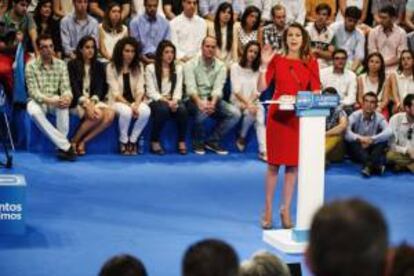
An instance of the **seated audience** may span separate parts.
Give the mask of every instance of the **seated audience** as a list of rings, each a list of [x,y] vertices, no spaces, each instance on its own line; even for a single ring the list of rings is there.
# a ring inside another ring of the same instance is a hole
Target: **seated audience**
[[[361,172],[363,176],[368,177],[374,174],[382,175],[385,171],[385,151],[387,147],[388,140],[391,138],[392,132],[387,122],[382,114],[376,111],[378,102],[377,95],[373,92],[368,92],[363,97],[362,109],[353,112],[349,117],[349,122],[346,133],[345,138],[348,148],[348,152],[354,161],[362,163],[362,168]]]
[[[243,261],[240,267],[240,276],[290,276],[291,274],[287,265],[280,259],[277,256],[266,251],[261,251],[254,254],[249,260]]]
[[[379,11],[380,24],[378,25],[369,32],[368,45],[368,53],[379,52],[383,56],[385,64],[386,72],[389,73],[394,72],[397,68],[399,58],[403,50],[407,49],[407,38],[406,33],[404,30],[394,23],[396,16],[396,11],[392,6],[388,5],[383,7]]]
[[[27,15],[27,9],[30,3],[30,0],[13,0],[13,4],[12,8],[0,17],[0,80],[4,85],[6,93],[11,99],[13,86],[13,66],[14,58],[18,44],[21,43],[27,48],[28,44],[32,44],[35,52],[37,52],[36,41],[37,36],[36,27],[31,16]]]
[[[241,115],[239,110],[234,106],[222,100],[222,93],[224,84],[226,77],[226,68],[223,62],[217,59],[215,55],[217,44],[215,38],[208,36],[203,40],[201,48],[201,55],[194,58],[185,65],[185,79],[186,91],[190,99],[188,102],[188,110],[195,118],[193,133],[193,149],[196,154],[205,154],[205,148],[219,154],[223,155],[228,154],[228,151],[220,146],[220,141],[239,120]],[[204,127],[203,122],[209,117],[213,117],[218,119],[218,123],[215,127],[213,132],[209,137],[205,143]]]
[[[107,61],[111,60],[115,44],[121,39],[128,36],[128,28],[122,23],[121,18],[121,6],[117,3],[113,2],[107,5],[107,9],[104,16],[101,25],[100,23],[98,28],[99,32],[99,51],[104,60]]]
[[[236,31],[237,40],[238,46],[238,53],[240,58],[243,53],[244,48],[248,42],[253,41],[258,41],[258,36],[260,24],[261,14],[260,10],[254,6],[250,6],[245,9],[241,18],[240,27]]]
[[[393,134],[390,143],[390,149],[387,154],[387,161],[392,167],[393,171],[401,171],[408,170],[414,173],[414,136],[413,132],[414,128],[414,94],[409,94],[404,98],[403,105],[404,111],[393,115],[390,120],[390,126]]]
[[[231,246],[223,241],[212,239],[205,239],[193,244],[186,250],[182,263],[182,276],[239,276],[239,262],[237,254]]]
[[[70,0],[53,0],[53,12],[55,16],[59,19],[60,19],[73,12],[74,8],[73,6],[73,2]]]
[[[77,58],[68,62],[68,67],[69,75],[73,98],[71,107],[75,109],[76,114],[82,119],[71,142],[73,147],[78,155],[86,155],[86,143],[95,137],[101,132],[111,125],[115,115],[114,111],[105,103],[107,91],[106,78],[104,65],[97,59],[97,46],[93,36],[85,36],[80,41],[77,47],[76,52]]]
[[[199,5],[200,15],[204,18],[210,21],[214,21],[215,18],[220,5],[224,3],[228,3],[232,8],[232,12],[231,14],[232,18],[236,21],[241,13],[241,2],[236,0],[224,1],[226,0],[200,0]]]
[[[354,6],[349,6],[345,11],[345,22],[336,22],[330,26],[334,32],[334,38],[336,47],[344,49],[348,55],[348,66],[352,71],[357,72],[362,63],[364,59],[365,53],[365,38],[361,31],[356,28],[357,25],[361,17],[361,10]]]
[[[8,0],[0,0],[0,16],[2,16],[9,10],[11,6],[10,2],[12,1]]]
[[[177,120],[178,136],[178,143],[177,148],[179,153],[185,155],[187,152],[185,141],[188,122],[188,118],[187,111],[183,102],[183,70],[181,65],[176,64],[176,47],[169,41],[162,41],[158,46],[155,57],[155,63],[147,66],[145,74],[146,86],[146,92],[151,101],[149,105],[150,107],[153,120],[150,151],[155,154],[164,155],[165,152],[160,142],[160,135],[166,121],[172,117]]]
[[[337,108],[331,108],[329,116],[326,119],[325,149],[326,160],[326,164],[333,162],[339,162],[343,160],[344,155],[345,151],[344,142],[344,134],[346,130],[348,122],[347,120],[347,116],[340,104]],[[328,87],[323,90],[322,94],[329,95],[334,95],[339,96],[335,88]]]
[[[328,24],[334,22],[335,20],[335,16],[337,9],[337,5],[336,0],[307,0],[305,1],[306,13],[306,20],[308,23],[317,21],[317,15],[318,11],[317,10],[317,6],[323,4],[329,7],[330,11],[331,11],[328,16],[327,20]]]
[[[66,63],[59,59],[53,57],[53,41],[51,36],[47,34],[42,34],[37,39],[37,45],[40,50],[40,54],[39,58],[34,59],[29,62],[26,67],[26,82],[30,99],[27,105],[27,112],[36,123],[40,129],[53,143],[58,149],[58,157],[62,159],[71,161],[75,160],[75,152],[67,138],[69,130],[69,107],[72,100],[72,95]],[[56,114],[56,128],[49,122],[46,116],[47,112]]]
[[[338,10],[336,18],[336,21],[341,22],[345,21],[344,20],[346,8],[351,7],[349,6],[354,6],[361,10],[361,16],[358,22],[358,24],[362,24],[366,21],[367,17],[368,8],[369,4],[369,0],[339,0],[338,3]]]
[[[414,94],[414,54],[409,50],[404,50],[400,56],[398,68],[396,72],[392,73],[389,77],[389,88],[392,90],[388,93],[392,98],[394,104],[393,107],[393,114],[404,110],[404,106],[403,108],[402,102],[405,97],[410,94]]]
[[[262,47],[265,45],[271,45],[273,51],[280,52],[283,50],[283,43],[282,45],[283,37],[283,33],[287,27],[286,15],[286,11],[285,7],[280,4],[276,4],[276,5],[272,7],[271,11],[272,19],[272,23],[260,28],[259,31],[258,40]]]
[[[272,5],[272,1],[266,0],[239,0],[240,6],[240,13],[241,15],[245,13],[245,12],[250,6],[254,6],[255,7],[260,11],[260,15],[259,20],[262,23],[267,22],[271,20],[270,15]]]
[[[61,39],[65,57],[72,59],[76,58],[75,50],[81,38],[87,35],[90,35],[94,37],[97,42],[98,40],[98,22],[92,16],[88,15],[87,11],[88,7],[88,0],[72,0],[74,7],[74,12],[67,15],[61,20]]]
[[[54,50],[57,57],[61,58],[63,52],[61,39],[60,34],[60,22],[53,18],[53,0],[40,0],[34,11],[34,15],[33,18],[36,25],[36,30],[38,35],[43,34],[49,34],[52,36],[54,45]]]
[[[306,262],[313,275],[318,276],[334,275],[339,276],[361,275],[368,276],[383,276],[385,271],[388,246],[388,229],[384,218],[379,209],[364,201],[359,199],[349,199],[345,200],[340,200],[325,204],[317,212],[313,218],[311,225],[309,237],[309,244],[305,254]]]
[[[235,144],[240,152],[244,151],[246,146],[246,138],[250,127],[254,124],[256,130],[256,134],[259,147],[259,159],[267,161],[266,145],[265,111],[263,106],[259,101],[260,94],[257,90],[257,83],[259,75],[260,57],[260,44],[256,41],[250,41],[245,48],[241,59],[239,63],[234,63],[231,68],[231,81],[232,87],[231,102],[239,109],[242,116],[241,130]]]
[[[101,276],[146,276],[148,275],[144,265],[140,260],[133,256],[125,254],[119,255],[112,257],[104,263],[98,275]]]
[[[216,15],[213,22],[209,21],[207,23],[207,31],[208,35],[216,38],[217,44],[216,57],[220,60],[225,63],[228,68],[230,67],[232,63],[238,61],[237,44],[237,37],[236,32],[239,26],[238,23],[234,23],[233,16],[233,9],[232,5],[226,2],[219,5]]]
[[[144,73],[141,68],[139,60],[140,50],[139,44],[133,37],[127,37],[118,41],[115,46],[112,59],[106,70],[107,82],[109,86],[109,101],[119,118],[119,147],[121,155],[134,155],[138,154],[137,141],[148,121],[150,116],[150,109],[144,100]],[[128,135],[132,119],[136,120],[132,128],[131,134]]]
[[[287,13],[286,16],[286,20],[288,24],[295,22],[299,23],[303,25],[305,24],[306,8],[305,4],[305,0],[273,0],[273,5],[279,4],[285,7]]]
[[[380,15],[379,14],[382,8],[386,6],[392,6],[396,12],[396,24],[400,24],[404,22],[404,17],[405,13],[404,13],[407,0],[371,0],[371,12],[374,18],[374,25],[380,24],[382,19]]]
[[[145,13],[141,15],[136,17],[131,21],[130,26],[130,33],[132,37],[134,37],[143,46],[141,60],[146,64],[154,63],[156,50],[159,44],[163,40],[171,40],[171,31],[169,23],[163,16],[157,14],[158,0],[144,0],[145,9]]]
[[[388,110],[386,109],[388,105],[389,99],[388,91],[385,89],[386,85],[386,76],[384,59],[380,53],[375,52],[368,55],[364,63],[364,73],[358,76],[357,83],[357,107],[361,107],[363,102],[363,97],[366,93],[371,92],[375,93],[379,102],[377,109],[377,111],[383,113],[388,119]]]
[[[322,87],[323,88],[331,87],[335,88],[340,98],[340,103],[348,114],[353,111],[353,106],[356,102],[357,86],[357,79],[356,75],[353,71],[346,69],[347,52],[342,49],[336,49],[332,55],[333,62],[333,66],[328,67],[321,70],[320,76]]]
[[[165,15],[168,20],[172,20],[173,19],[182,13],[183,9],[182,0],[163,0],[162,3],[162,9]]]
[[[121,9],[121,21],[125,21],[129,16],[131,11],[131,7],[130,0],[113,0],[109,1],[105,0],[90,0],[89,5],[89,13],[100,21],[102,20],[105,15],[105,11],[107,10],[108,6],[109,3],[114,2],[120,5]]]
[[[189,60],[198,54],[204,37],[206,36],[207,31],[207,27],[204,19],[197,15],[197,0],[183,0],[182,4],[183,8],[183,12],[178,16],[173,19],[170,23],[171,31],[171,40],[177,49],[177,59],[183,62],[185,62]]]
[[[335,49],[333,38],[334,38],[334,34],[331,28],[329,28],[329,24],[328,19],[332,12],[331,8],[327,3],[323,3],[316,6],[316,13],[314,22],[309,23],[306,29],[308,32],[310,37],[312,54],[317,58],[319,64],[319,68],[322,69],[328,67],[332,58],[332,54]]]

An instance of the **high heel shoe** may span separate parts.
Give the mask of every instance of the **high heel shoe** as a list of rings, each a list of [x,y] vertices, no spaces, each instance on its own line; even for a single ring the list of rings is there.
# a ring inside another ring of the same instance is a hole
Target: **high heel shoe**
[[[272,222],[271,218],[268,222],[265,218],[265,214],[263,213],[261,220],[261,228],[264,230],[269,230],[273,228]]]
[[[283,229],[289,229],[293,228],[293,226],[289,212],[288,208],[282,207],[280,209],[280,217]]]

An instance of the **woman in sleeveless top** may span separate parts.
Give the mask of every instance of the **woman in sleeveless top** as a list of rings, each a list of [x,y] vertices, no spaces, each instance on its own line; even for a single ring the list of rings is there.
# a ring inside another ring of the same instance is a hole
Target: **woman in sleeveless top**
[[[253,6],[248,6],[245,10],[241,18],[241,25],[237,31],[238,53],[239,57],[241,57],[243,53],[243,49],[248,42],[254,40],[258,41],[258,35],[261,19],[261,12],[257,7]]]

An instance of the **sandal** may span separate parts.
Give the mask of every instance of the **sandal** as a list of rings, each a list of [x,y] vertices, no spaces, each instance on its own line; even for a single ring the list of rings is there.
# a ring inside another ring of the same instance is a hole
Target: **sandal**
[[[128,145],[129,153],[131,155],[136,155],[138,154],[137,150],[137,146],[136,143],[131,143],[131,141]]]
[[[264,230],[269,230],[273,228],[272,221],[273,220],[267,221],[266,221],[264,212],[261,219],[261,228]]]
[[[128,144],[126,143],[120,143],[119,146],[120,146],[119,151],[120,149],[120,154],[123,155],[130,155],[129,149],[128,148]]]
[[[283,206],[280,209],[280,217],[283,230],[284,229],[289,229],[293,228],[293,224],[291,220],[290,213],[289,215],[289,210]]]
[[[85,143],[79,143],[76,148],[77,155],[82,156],[86,154],[85,145]]]
[[[187,149],[185,143],[184,144],[183,142],[181,147],[180,145],[181,143],[178,143],[178,148],[177,146],[178,152],[180,155],[186,155],[187,153]]]

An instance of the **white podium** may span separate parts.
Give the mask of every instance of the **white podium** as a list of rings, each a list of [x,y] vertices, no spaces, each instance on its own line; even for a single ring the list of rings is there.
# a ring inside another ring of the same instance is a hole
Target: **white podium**
[[[313,216],[318,209],[322,206],[324,200],[325,156],[325,132],[326,118],[330,112],[330,108],[336,107],[339,103],[339,97],[330,95],[326,96],[318,94],[314,94],[308,91],[298,92],[295,105],[296,114],[300,119],[299,163],[298,166],[298,187],[297,210],[296,223],[294,229],[275,229],[263,231],[263,240],[267,243],[286,253],[293,254],[303,253],[307,245],[308,235],[309,230]],[[275,104],[281,104],[281,102],[275,102]]]

